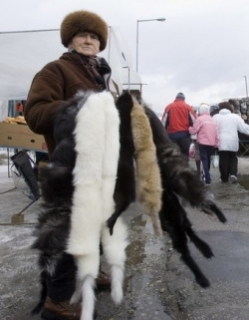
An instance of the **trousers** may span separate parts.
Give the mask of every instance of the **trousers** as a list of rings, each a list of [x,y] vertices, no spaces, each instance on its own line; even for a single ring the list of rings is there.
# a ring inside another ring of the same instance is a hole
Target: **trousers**
[[[219,165],[220,177],[223,182],[228,182],[229,175],[232,175],[237,176],[238,165],[237,152],[229,151],[219,151]]]

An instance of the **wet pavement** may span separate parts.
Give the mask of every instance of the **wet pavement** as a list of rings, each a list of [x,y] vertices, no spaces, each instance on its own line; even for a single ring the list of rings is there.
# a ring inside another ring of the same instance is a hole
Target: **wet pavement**
[[[114,305],[108,292],[96,292],[96,303],[98,314],[97,320],[195,320],[210,319],[249,320],[249,213],[248,209],[249,203],[249,158],[239,158],[239,184],[222,184],[219,180],[218,169],[211,169],[212,181],[211,190],[215,195],[217,203],[227,216],[228,220],[227,224],[222,224],[214,217],[207,215],[199,210],[186,206],[187,211],[194,228],[200,237],[209,243],[213,250],[215,257],[209,260],[205,259],[190,242],[189,246],[193,256],[211,283],[211,288],[203,289],[196,284],[192,273],[187,269],[171,246],[171,242],[166,234],[162,239],[154,238],[150,222],[146,218],[139,204],[133,204],[123,216],[129,225],[130,243],[127,249],[127,257],[124,288],[125,295],[122,304],[118,307]],[[32,317],[29,313],[38,300],[39,290],[38,278],[39,274],[36,262],[36,253],[29,248],[33,240],[31,235],[39,207],[39,200],[25,211],[25,224],[19,225],[10,225],[11,217],[32,201],[23,195],[24,182],[16,180],[17,189],[0,195],[1,210],[0,219],[0,319],[7,320],[38,320],[39,316]],[[7,167],[0,164],[0,194],[14,187],[14,179],[8,177]],[[103,259],[103,269],[108,272],[108,267]]]

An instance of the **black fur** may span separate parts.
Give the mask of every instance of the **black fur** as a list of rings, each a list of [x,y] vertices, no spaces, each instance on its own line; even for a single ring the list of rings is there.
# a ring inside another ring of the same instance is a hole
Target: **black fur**
[[[43,307],[47,296],[47,284],[46,286],[47,273],[46,271],[42,271],[40,274],[40,280],[41,288],[42,288],[40,292],[40,298],[38,303],[35,308],[31,311],[31,315],[34,315],[39,314]]]
[[[186,212],[181,205],[177,195],[169,190],[165,191],[164,189],[163,198],[163,204],[162,208],[160,212],[160,216],[162,227],[164,231],[168,232],[172,241],[173,248],[179,252],[183,261],[190,269],[194,273],[196,281],[199,285],[203,287],[207,287],[210,285],[209,281],[202,272],[190,254],[187,243],[188,241],[187,236],[192,240],[195,245],[206,258],[211,258],[213,255],[211,248],[202,240],[196,235],[191,226],[191,224],[187,217]]]
[[[70,221],[72,202],[72,196],[74,191],[73,182],[73,176],[72,172],[75,165],[76,158],[74,137],[73,133],[75,128],[75,119],[78,112],[84,102],[90,94],[86,93],[84,97],[79,98],[77,97],[67,102],[59,109],[55,120],[54,131],[54,135],[56,143],[56,147],[51,157],[50,166],[46,168],[41,168],[40,173],[41,187],[43,200],[35,232],[36,239],[31,248],[38,249],[40,253],[38,263],[41,270],[40,278],[41,288],[40,299],[36,307],[32,310],[32,314],[36,314],[40,312],[44,304],[47,294],[46,279],[48,274],[53,272],[56,265],[65,250],[70,228]]]
[[[131,112],[133,105],[131,94],[125,93],[119,97],[116,103],[117,108],[119,112],[120,118],[120,155],[118,167],[117,179],[114,194],[115,206],[116,204],[115,210],[111,217],[107,221],[107,225],[110,231],[111,236],[113,233],[113,229],[117,219],[128,207],[131,203],[135,201],[136,192],[135,191],[135,173],[133,161],[134,157],[134,147],[132,135],[131,122]]]
[[[201,207],[203,209],[207,211],[209,208],[209,213],[215,214],[220,221],[224,223],[226,222],[226,218],[213,200],[213,197],[209,190],[205,187],[203,183],[199,178],[195,170],[190,167],[184,157],[180,153],[180,152],[170,140],[167,135],[167,134],[160,121],[153,111],[146,107],[145,106],[145,111],[149,119],[153,133],[153,137],[157,152],[158,161],[163,182],[167,180],[171,190],[188,201],[193,206]]]

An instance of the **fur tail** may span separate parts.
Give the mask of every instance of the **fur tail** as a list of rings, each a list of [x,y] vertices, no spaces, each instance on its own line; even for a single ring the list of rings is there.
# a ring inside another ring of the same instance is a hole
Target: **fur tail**
[[[126,225],[122,222],[121,218],[118,218],[114,231],[113,235],[111,236],[107,227],[105,223],[103,226],[102,233],[102,243],[105,256],[108,263],[111,267],[112,286],[111,291],[111,295],[115,303],[121,303],[123,296],[123,288],[124,267],[126,256],[125,249],[128,243],[127,238],[127,230]]]
[[[120,266],[114,265],[113,265],[111,269],[112,284],[111,289],[111,296],[113,300],[116,304],[120,304],[123,298],[123,289],[122,287],[124,275],[124,268]]]
[[[46,283],[47,273],[46,271],[42,271],[40,275],[40,282],[42,287],[41,290],[40,295],[40,299],[38,303],[35,308],[31,311],[31,314],[34,315],[39,314],[44,305],[47,295],[47,287]]]
[[[83,298],[82,311],[80,320],[93,320],[94,310],[95,297],[94,292],[94,286],[95,282],[94,278],[90,275],[86,275],[85,279],[82,286],[82,294]]]

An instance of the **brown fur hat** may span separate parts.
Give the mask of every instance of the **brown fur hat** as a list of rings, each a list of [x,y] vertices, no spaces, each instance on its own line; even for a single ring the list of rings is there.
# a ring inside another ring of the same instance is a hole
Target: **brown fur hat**
[[[87,11],[76,11],[71,13],[66,16],[62,22],[60,31],[61,35],[61,41],[64,46],[67,47],[71,41],[74,36],[78,33],[84,31],[88,31],[93,33],[97,35],[100,41],[100,51],[104,50],[106,46],[108,35],[108,27],[105,21],[101,17],[94,13]]]

